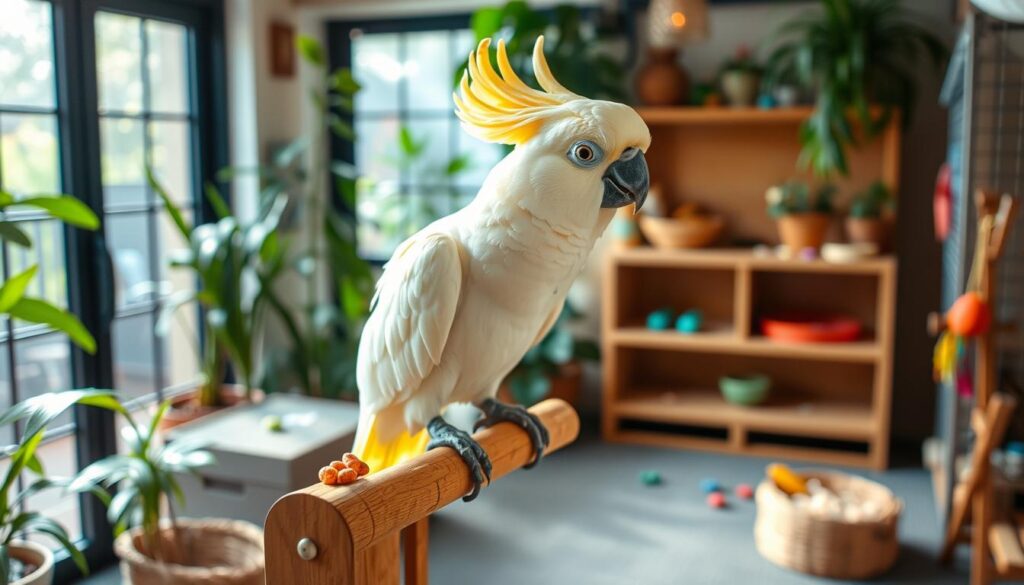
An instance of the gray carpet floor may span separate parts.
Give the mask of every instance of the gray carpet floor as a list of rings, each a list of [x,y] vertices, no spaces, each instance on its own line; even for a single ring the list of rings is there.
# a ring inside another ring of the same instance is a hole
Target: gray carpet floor
[[[833,583],[778,568],[758,556],[753,541],[754,503],[730,497],[731,506],[724,510],[708,509],[698,485],[702,478],[713,477],[730,487],[738,483],[757,484],[768,460],[664,449],[605,444],[594,438],[585,438],[563,452],[554,454],[532,470],[513,473],[483,492],[476,502],[454,504],[431,519],[431,582],[440,585],[485,584],[490,585],[537,584],[634,585],[792,584]],[[967,584],[966,549],[953,569],[940,569],[933,560],[942,534],[935,514],[930,477],[921,468],[897,467],[881,474],[858,472],[890,486],[906,503],[901,525],[902,550],[895,568],[876,583]],[[643,470],[660,470],[665,482],[659,487],[644,487],[638,477]],[[109,571],[86,582],[95,585],[117,583],[116,572]]]

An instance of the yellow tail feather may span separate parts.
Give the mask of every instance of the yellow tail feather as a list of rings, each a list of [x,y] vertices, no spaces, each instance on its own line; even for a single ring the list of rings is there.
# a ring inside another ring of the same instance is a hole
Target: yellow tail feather
[[[358,432],[357,442],[353,449],[354,454],[368,465],[372,473],[382,470],[410,459],[424,452],[430,439],[425,429],[413,435],[404,430],[397,437],[386,442],[380,440],[376,414],[368,419],[368,432]]]

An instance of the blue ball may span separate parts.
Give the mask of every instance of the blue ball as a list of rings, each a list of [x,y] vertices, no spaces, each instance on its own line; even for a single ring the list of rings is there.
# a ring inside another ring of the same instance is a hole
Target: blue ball
[[[651,312],[647,317],[647,328],[654,330],[666,330],[671,326],[672,320],[672,314],[670,310],[666,309],[662,309]]]
[[[761,94],[757,99],[757,106],[762,109],[771,109],[776,107],[777,103],[775,99],[772,95],[768,94]]]
[[[701,311],[697,310],[690,310],[681,314],[676,321],[675,327],[678,332],[687,334],[699,332],[702,326],[703,318]]]
[[[705,478],[700,481],[700,488],[703,493],[708,494],[716,492],[722,491],[721,485],[716,479],[712,478]]]

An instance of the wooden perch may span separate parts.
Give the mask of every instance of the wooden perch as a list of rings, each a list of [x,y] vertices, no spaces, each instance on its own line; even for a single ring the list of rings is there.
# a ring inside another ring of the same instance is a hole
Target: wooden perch
[[[472,486],[467,467],[457,453],[447,448],[438,448],[407,462],[368,476],[349,486],[337,487],[318,484],[284,496],[272,507],[265,526],[267,585],[301,584],[306,585],[395,584],[399,583],[398,542],[399,532],[467,494]],[[533,455],[530,440],[523,429],[506,422],[478,432],[474,437],[489,455],[493,466],[491,480],[496,480],[528,463]],[[549,454],[575,441],[579,431],[579,415],[563,400],[547,400],[529,409],[539,417],[550,433]]]

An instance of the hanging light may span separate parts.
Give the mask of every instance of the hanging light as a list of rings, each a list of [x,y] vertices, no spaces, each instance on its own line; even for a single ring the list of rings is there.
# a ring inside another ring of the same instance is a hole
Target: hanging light
[[[702,41],[708,37],[707,4],[706,0],[652,0],[648,14],[648,35],[650,45],[654,47],[680,47],[685,44]]]

